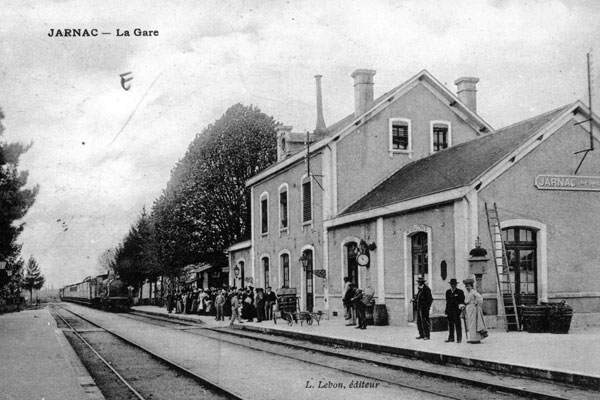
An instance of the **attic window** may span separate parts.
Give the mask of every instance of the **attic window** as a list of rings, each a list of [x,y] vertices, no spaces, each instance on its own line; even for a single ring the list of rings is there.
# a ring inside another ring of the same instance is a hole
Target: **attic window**
[[[389,138],[389,151],[394,152],[411,152],[411,121],[407,119],[397,118],[392,118],[389,123],[390,127]]]
[[[451,126],[450,122],[444,121],[433,121],[430,123],[431,153],[436,152],[447,148],[451,146]]]

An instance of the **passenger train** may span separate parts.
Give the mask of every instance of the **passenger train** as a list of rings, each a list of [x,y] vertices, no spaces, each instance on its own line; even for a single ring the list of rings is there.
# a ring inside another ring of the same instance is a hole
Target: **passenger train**
[[[131,299],[128,289],[122,281],[112,275],[105,274],[94,277],[88,277],[82,282],[66,286],[60,290],[60,297],[62,301],[66,301],[88,305],[101,310],[109,311],[124,312],[129,311],[131,303]]]

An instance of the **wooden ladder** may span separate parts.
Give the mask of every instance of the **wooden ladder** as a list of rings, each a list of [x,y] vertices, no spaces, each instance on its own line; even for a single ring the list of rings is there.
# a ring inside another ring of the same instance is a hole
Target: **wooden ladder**
[[[505,322],[507,331],[521,331],[520,321],[507,261],[505,245],[502,236],[502,232],[498,215],[496,202],[491,209],[486,202],[485,206],[490,238],[493,248],[493,255],[498,285],[500,306],[499,309],[504,309]]]

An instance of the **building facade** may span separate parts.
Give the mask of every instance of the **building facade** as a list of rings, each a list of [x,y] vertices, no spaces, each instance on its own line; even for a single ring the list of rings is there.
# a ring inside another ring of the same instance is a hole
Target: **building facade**
[[[331,318],[341,318],[343,278],[348,277],[362,288],[373,287],[378,305],[385,303],[391,324],[403,325],[414,320],[411,301],[418,276],[425,276],[434,296],[432,315],[444,313],[444,294],[450,278],[461,280],[471,277],[468,261],[469,252],[478,238],[489,253],[493,254],[485,208],[497,204],[515,293],[518,304],[565,300],[576,310],[575,324],[600,324],[600,292],[592,286],[600,280],[598,239],[600,199],[600,157],[591,150],[575,175],[584,153],[573,154],[589,148],[598,138],[590,136],[587,108],[578,102],[494,132],[476,113],[476,78],[457,79],[458,97],[450,92],[425,70],[375,100],[373,94],[373,70],[354,71],[355,112],[325,130],[318,127],[309,138],[308,153],[300,135],[283,126],[278,135],[278,163],[247,181],[252,193],[252,237],[250,242],[229,252],[232,265],[243,259],[244,276],[250,276],[254,287],[294,287],[298,289],[301,309],[324,312]],[[481,282],[486,316],[491,326],[502,326],[504,319],[494,266],[491,260]]]

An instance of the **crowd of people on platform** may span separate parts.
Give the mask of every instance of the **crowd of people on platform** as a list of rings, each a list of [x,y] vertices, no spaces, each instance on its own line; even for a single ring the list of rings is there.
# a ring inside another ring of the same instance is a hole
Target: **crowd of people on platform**
[[[167,294],[167,308],[169,313],[188,314],[210,315],[223,322],[228,316],[231,324],[238,323],[269,320],[273,319],[273,308],[278,298],[270,286],[265,289],[249,287],[243,288],[232,287],[225,289],[183,289]],[[483,297],[473,288],[475,282],[471,279],[463,280],[467,293],[457,288],[457,280],[453,278],[449,282],[451,288],[446,291],[446,307],[445,312],[448,320],[449,336],[446,342],[462,342],[461,318],[468,334],[468,343],[480,343],[487,335],[482,309]],[[347,326],[353,326],[357,329],[366,329],[368,319],[372,317],[373,308],[375,303],[373,287],[360,289],[346,276],[342,296]],[[429,313],[433,300],[432,294],[423,277],[418,277],[418,291],[412,300],[414,307],[419,335],[417,339],[430,340],[431,326]]]
[[[249,322],[268,320],[272,319],[273,308],[278,298],[270,286],[265,289],[249,287],[244,288],[231,287],[224,289],[213,288],[207,289],[196,288],[192,289],[182,289],[167,293],[167,311],[170,313],[174,312],[178,314],[193,314],[214,316],[217,321],[224,321],[228,316],[232,325],[236,320],[241,323],[245,320]]]
[[[484,298],[474,289],[474,282],[471,278],[463,281],[467,294],[457,287],[458,281],[453,278],[449,281],[450,287],[446,292],[446,304],[445,313],[447,317],[449,334],[446,343],[453,342],[462,343],[462,330],[461,319],[463,320],[468,337],[467,342],[473,344],[477,344],[488,335],[484,320],[482,307]],[[366,329],[367,325],[368,313],[372,311],[374,304],[374,293],[373,288],[359,289],[347,276],[344,280],[344,286],[342,298],[347,322],[346,326],[353,326],[357,329]],[[431,320],[429,314],[433,301],[433,297],[424,277],[420,276],[417,280],[418,289],[413,299],[416,321],[419,335],[416,339],[430,340]]]

